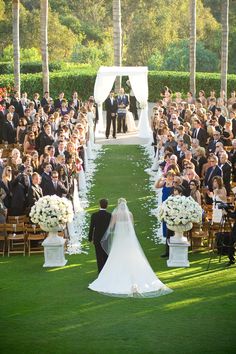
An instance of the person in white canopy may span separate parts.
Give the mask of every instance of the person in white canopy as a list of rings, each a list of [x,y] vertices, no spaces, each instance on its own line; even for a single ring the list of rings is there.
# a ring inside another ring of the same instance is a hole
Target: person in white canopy
[[[133,215],[129,210],[125,199],[121,197],[118,201],[118,205],[112,213],[111,221],[107,231],[103,237],[101,242],[102,246],[108,255],[108,258],[104,266],[97,279],[89,285],[89,289],[93,290],[106,295],[121,297],[156,297],[173,292],[160,281],[152,269],[145,256],[137,238],[133,224]]]

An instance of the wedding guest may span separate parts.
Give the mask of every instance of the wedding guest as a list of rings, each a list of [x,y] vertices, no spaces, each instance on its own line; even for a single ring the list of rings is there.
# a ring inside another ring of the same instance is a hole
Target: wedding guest
[[[222,171],[223,175],[223,182],[227,192],[227,196],[229,197],[230,196],[231,188],[231,183],[232,167],[231,163],[228,159],[228,156],[226,152],[224,151],[225,152],[221,152],[219,160],[219,166]]]
[[[34,132],[30,131],[29,131],[27,135],[25,136],[25,140],[23,146],[24,154],[30,154],[35,150],[36,146],[35,136]]]
[[[12,194],[10,206],[8,213],[8,215],[15,216],[25,215],[26,210],[27,198],[27,193],[28,189],[25,182],[25,176],[23,173],[19,173],[12,183],[12,187],[11,185],[12,190]]]
[[[10,208],[11,202],[12,193],[11,190],[12,172],[12,168],[9,166],[7,166],[3,168],[2,178],[0,181],[0,188],[2,188],[3,189],[5,193],[5,197],[3,199],[4,206],[8,209]]]
[[[227,194],[226,190],[224,186],[222,177],[218,176],[214,176],[212,180],[212,191],[208,191],[208,196],[212,201],[213,205],[213,209],[212,222],[219,223],[222,221],[223,214],[223,210],[218,207],[222,203],[226,203],[227,201]]]
[[[19,119],[19,124],[16,129],[16,142],[20,144],[23,144],[24,142],[25,136],[27,132],[27,120],[23,117]]]
[[[194,179],[192,179],[191,181],[190,179],[189,185],[190,191],[190,195],[201,207],[202,202],[201,201],[201,194],[199,190],[199,181],[198,181]]]

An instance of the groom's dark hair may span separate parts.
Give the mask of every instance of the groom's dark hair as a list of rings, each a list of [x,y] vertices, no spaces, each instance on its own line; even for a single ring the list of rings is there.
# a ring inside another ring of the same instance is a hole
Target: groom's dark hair
[[[100,199],[99,202],[100,206],[102,209],[106,209],[108,205],[108,200],[106,199]]]

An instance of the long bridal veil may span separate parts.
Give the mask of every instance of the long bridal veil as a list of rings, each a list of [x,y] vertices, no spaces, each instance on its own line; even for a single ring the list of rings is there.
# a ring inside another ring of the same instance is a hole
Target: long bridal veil
[[[133,224],[133,218],[131,213],[124,198],[120,198],[117,207],[113,212],[110,224],[101,242],[102,246],[109,256],[104,266],[97,279],[89,285],[90,289],[110,296],[131,297],[155,297],[167,294],[173,291],[160,281],[150,266],[140,245],[135,232]]]

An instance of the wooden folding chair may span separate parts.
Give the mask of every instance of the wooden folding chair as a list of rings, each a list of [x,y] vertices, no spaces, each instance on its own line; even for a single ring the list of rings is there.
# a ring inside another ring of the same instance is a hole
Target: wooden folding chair
[[[0,253],[1,253],[3,257],[5,253],[6,241],[6,233],[5,224],[0,224],[0,243],[2,246],[0,249]]]
[[[12,224],[7,224],[9,223],[5,224],[5,228],[7,236],[7,248],[8,256],[13,253],[22,253],[25,257],[26,245],[25,228],[24,223]]]
[[[7,223],[11,224],[10,223],[14,224],[25,223],[29,222],[29,217],[26,215],[21,215],[17,216],[8,216],[7,219]]]
[[[39,225],[33,224],[25,224],[26,237],[28,249],[28,254],[30,257],[31,253],[43,253],[43,248],[40,244],[39,246],[39,242],[44,240],[46,236],[46,233],[41,229]],[[31,248],[32,244],[33,243],[37,243],[37,245],[32,247]],[[31,243],[31,240],[32,241],[34,242]]]
[[[190,235],[189,233],[190,238],[191,250],[198,249],[199,249],[206,246],[209,247],[210,234],[209,227],[209,222],[204,222],[201,224],[193,224],[193,228],[190,231]]]

